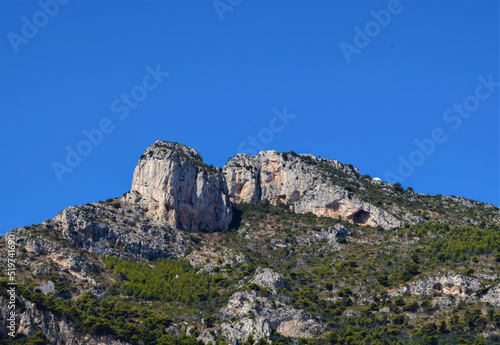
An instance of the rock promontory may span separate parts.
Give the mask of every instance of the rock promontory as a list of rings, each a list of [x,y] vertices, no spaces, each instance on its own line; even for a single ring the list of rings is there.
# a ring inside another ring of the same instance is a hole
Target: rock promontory
[[[189,147],[180,144],[163,141],[157,141],[156,143],[148,147],[140,159],[134,171],[131,191],[139,193],[141,198],[140,202],[147,207],[147,215],[158,221],[166,223],[173,228],[190,231],[219,231],[227,229],[232,218],[232,209],[227,192],[226,184],[223,177],[221,169],[207,165],[203,161],[201,154]]]

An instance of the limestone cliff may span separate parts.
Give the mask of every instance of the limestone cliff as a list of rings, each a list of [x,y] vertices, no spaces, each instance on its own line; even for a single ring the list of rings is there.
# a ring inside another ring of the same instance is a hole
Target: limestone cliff
[[[361,199],[359,195],[350,193],[345,187],[332,183],[327,179],[328,171],[335,169],[345,176],[347,180],[355,181],[359,175],[359,171],[353,167],[334,160],[324,159],[309,155],[299,155],[287,153],[281,154],[275,151],[262,151],[256,156],[250,156],[239,154],[228,161],[224,167],[224,172],[231,201],[236,202],[256,202],[260,200],[267,200],[274,203],[280,201],[293,204],[294,211],[300,213],[312,213],[318,216],[339,217],[357,223],[388,228],[400,226],[402,222],[387,212]]]
[[[153,145],[149,147],[139,161],[134,172],[131,191],[139,193],[142,197],[141,204],[147,206],[147,215],[158,221],[163,222],[174,228],[190,231],[215,231],[227,229],[232,217],[232,208],[227,195],[226,185],[221,170],[204,164],[201,155],[193,149],[176,143],[158,141]]]

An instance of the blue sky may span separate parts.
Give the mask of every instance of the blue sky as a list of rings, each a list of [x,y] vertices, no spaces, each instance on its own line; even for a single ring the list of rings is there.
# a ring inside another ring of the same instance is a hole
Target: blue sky
[[[129,190],[134,166],[146,147],[158,140],[176,141],[198,149],[208,164],[221,166],[239,151],[253,153],[256,148],[309,153],[355,165],[364,174],[398,181],[420,193],[462,196],[499,205],[499,1],[306,1],[270,1],[242,0],[195,1],[69,1],[44,0],[40,1],[3,1],[0,17],[0,60],[2,110],[0,179],[4,182],[1,201],[0,234],[18,226],[31,225],[52,217],[66,207],[119,196]],[[75,153],[67,160],[68,150]]]

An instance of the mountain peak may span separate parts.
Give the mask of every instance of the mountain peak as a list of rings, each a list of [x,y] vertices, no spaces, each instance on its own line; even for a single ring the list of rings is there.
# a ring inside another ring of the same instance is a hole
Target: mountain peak
[[[131,190],[139,194],[141,203],[147,210],[147,214],[156,221],[165,222],[173,228],[191,231],[214,231],[227,229],[232,217],[231,205],[227,196],[226,185],[219,168],[214,168],[203,163],[201,154],[192,148],[181,144],[164,141],[157,141],[147,149],[140,159],[134,171]]]

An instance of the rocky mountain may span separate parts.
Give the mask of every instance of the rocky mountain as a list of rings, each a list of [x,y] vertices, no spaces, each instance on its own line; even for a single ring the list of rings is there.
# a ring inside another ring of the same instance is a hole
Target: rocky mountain
[[[158,141],[146,149],[134,170],[131,189],[121,197],[68,208],[41,224],[11,230],[3,238],[7,244],[0,259],[5,269],[0,274],[0,343],[11,344],[228,344],[236,339],[247,344],[286,343],[337,344],[500,344],[500,210],[496,206],[454,196],[424,195],[363,175],[351,165],[306,154],[264,151],[255,156],[238,154],[220,168],[207,165],[195,149],[176,143]]]

